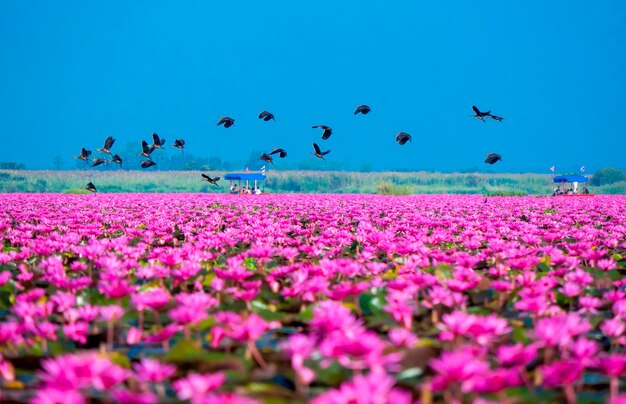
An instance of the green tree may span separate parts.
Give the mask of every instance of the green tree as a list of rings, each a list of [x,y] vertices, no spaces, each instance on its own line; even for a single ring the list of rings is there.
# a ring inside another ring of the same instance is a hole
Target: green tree
[[[596,186],[609,185],[618,182],[626,180],[626,173],[618,169],[611,167],[607,167],[599,170],[593,175],[590,181],[590,185]]]

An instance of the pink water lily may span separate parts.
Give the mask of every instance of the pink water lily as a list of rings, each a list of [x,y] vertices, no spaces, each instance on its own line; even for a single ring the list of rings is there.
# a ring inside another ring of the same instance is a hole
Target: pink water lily
[[[573,402],[581,395],[598,390],[611,401],[619,401],[626,336],[626,280],[623,276],[626,252],[626,199],[620,195],[577,198],[493,197],[450,195],[383,196],[371,195],[266,195],[256,198],[202,194],[159,195],[157,204],[153,195],[109,194],[105,196],[4,194],[0,206],[0,233],[4,240],[0,255],[0,377],[24,389],[23,394],[36,402],[152,402],[186,400],[196,403],[260,401],[280,395],[296,401],[357,402],[458,402],[517,401],[521,389]],[[30,357],[42,357],[40,371],[28,378]],[[605,376],[610,383],[589,383]]]

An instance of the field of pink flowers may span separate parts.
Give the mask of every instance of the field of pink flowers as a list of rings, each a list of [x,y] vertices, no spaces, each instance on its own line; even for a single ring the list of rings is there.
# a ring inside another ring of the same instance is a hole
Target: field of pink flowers
[[[193,403],[304,402],[324,403],[499,402],[626,402],[620,392],[626,366],[626,197],[556,198],[455,196],[289,195],[240,196],[184,194],[148,195],[46,195],[6,194],[0,196],[0,365],[1,401],[48,403],[114,402],[137,403],[188,401]]]

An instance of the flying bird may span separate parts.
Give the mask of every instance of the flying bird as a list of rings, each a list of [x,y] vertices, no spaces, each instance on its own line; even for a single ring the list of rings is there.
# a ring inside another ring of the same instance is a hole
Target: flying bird
[[[395,135],[395,139],[400,145],[404,145],[405,144],[409,141],[412,141],[412,136],[405,132],[399,132],[399,133]]]
[[[89,182],[83,189],[87,190],[93,193],[96,193],[97,191],[96,187],[95,186],[92,182]]]
[[[322,139],[325,140],[327,140],[332,134],[332,128],[329,127],[324,125],[315,125],[317,126],[312,126],[312,128],[318,128],[323,129]]]
[[[317,157],[323,159],[324,159],[324,156],[331,152],[329,150],[322,152],[318,145],[315,143],[313,143],[313,145],[315,152],[309,153]]]
[[[235,120],[229,117],[223,117],[223,115],[219,121],[218,120],[217,126],[222,125],[226,128],[228,128],[234,125]]]
[[[279,153],[279,157],[281,158],[285,158],[287,156],[287,152],[284,149],[280,148],[274,148],[269,154],[271,155]]]
[[[122,166],[122,159],[120,155],[119,154],[115,154],[112,158],[112,160],[111,161],[120,165],[121,168]]]
[[[489,115],[490,113],[490,111],[485,112],[481,112],[476,106],[472,106],[472,108],[475,113],[476,114],[472,115],[471,116],[481,120],[481,121],[486,122],[484,118],[484,117]]]
[[[267,111],[263,111],[259,113],[258,118],[263,120],[267,122],[267,121],[271,120],[275,120],[275,118],[273,114]]]
[[[259,158],[259,160],[265,161],[273,165],[273,158],[269,155],[265,153],[263,153]]]
[[[182,139],[175,139],[174,143],[172,145],[173,147],[178,148],[182,151],[185,145],[185,141]]]
[[[150,147],[150,145],[144,140],[142,140],[142,153],[136,155],[138,156],[147,157],[145,158],[151,159],[150,155],[155,149],[155,147]]]
[[[111,152],[110,150],[115,142],[115,140],[112,136],[108,136],[105,140],[104,145],[101,149],[95,149],[104,153],[111,154]]]
[[[153,160],[149,159],[150,160],[146,160],[141,163],[141,167],[145,169],[146,168],[148,168],[152,166],[155,166],[156,164]]]
[[[92,158],[93,164],[92,163],[91,167],[95,167],[104,164],[108,164],[109,162],[109,160],[107,160],[99,158],[94,158],[93,160]]]
[[[205,174],[201,174],[202,178],[211,184],[216,186],[220,186],[217,183],[218,180],[220,180],[220,176],[212,178],[209,176]]]
[[[501,155],[495,153],[491,153],[486,155],[485,163],[492,165],[494,164],[498,161],[502,161],[502,159]]]
[[[355,116],[356,115],[359,113],[363,114],[364,115],[369,114],[367,113],[371,112],[371,108],[369,106],[365,105],[360,105],[358,106],[357,106],[355,111],[354,112]]]
[[[77,156],[73,156],[73,158],[76,158],[82,160],[86,162],[91,154],[92,154],[92,152],[84,148],[81,148],[81,151],[80,155]]]
[[[151,146],[157,149],[162,149],[166,141],[166,139],[161,139],[156,133],[152,133],[153,143]]]

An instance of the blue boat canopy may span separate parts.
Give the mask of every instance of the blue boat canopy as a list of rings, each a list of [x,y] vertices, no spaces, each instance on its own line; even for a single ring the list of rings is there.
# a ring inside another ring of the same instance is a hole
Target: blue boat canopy
[[[583,183],[587,181],[587,177],[586,177],[579,175],[562,175],[560,176],[555,176],[553,179],[554,183],[568,183],[579,182]]]
[[[253,181],[258,180],[262,181],[266,179],[265,175],[261,173],[227,173],[224,178],[225,180],[246,181]]]

